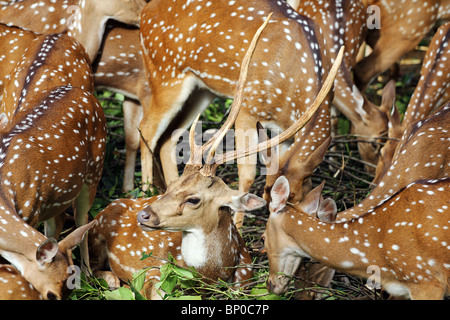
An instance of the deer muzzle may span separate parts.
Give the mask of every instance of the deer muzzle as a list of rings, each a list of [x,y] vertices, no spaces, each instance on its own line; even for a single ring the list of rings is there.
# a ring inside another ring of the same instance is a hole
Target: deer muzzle
[[[156,229],[160,229],[160,220],[158,216],[155,212],[152,211],[150,207],[145,208],[147,209],[138,212],[137,215],[137,220],[141,228],[146,231],[151,231]]]

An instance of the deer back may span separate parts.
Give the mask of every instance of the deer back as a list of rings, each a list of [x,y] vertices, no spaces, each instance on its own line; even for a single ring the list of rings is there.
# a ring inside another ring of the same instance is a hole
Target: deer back
[[[58,86],[69,86],[78,87],[92,93],[94,89],[93,74],[89,63],[89,59],[83,47],[69,36],[62,34],[57,34],[41,35],[35,34],[34,37],[36,37],[32,43],[27,45],[27,49],[23,54],[15,55],[16,64],[4,85],[1,111],[6,113],[8,118],[12,117],[25,105],[27,100],[33,100],[35,96],[39,96],[41,91]],[[34,34],[30,31],[22,31],[28,33]]]

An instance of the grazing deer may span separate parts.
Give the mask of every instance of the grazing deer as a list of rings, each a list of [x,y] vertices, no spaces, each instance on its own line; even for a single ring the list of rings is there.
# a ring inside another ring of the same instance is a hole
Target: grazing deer
[[[402,123],[395,109],[389,125],[389,137],[395,138],[387,141],[385,146],[381,150],[381,156],[375,174],[374,183],[378,183],[390,166],[398,141],[411,123],[424,119],[450,99],[450,75],[448,71],[450,67],[450,23],[446,23],[439,28],[433,37],[424,59],[421,71],[421,75],[407,108]]]
[[[326,223],[310,216],[307,212],[286,205],[289,194],[289,183],[285,177],[279,177],[271,192],[272,201],[270,207],[271,212],[264,235],[270,268],[268,290],[279,294],[285,290],[302,257],[310,257],[325,265],[347,274],[368,278],[373,267],[377,269],[380,277],[376,279],[391,295],[417,299],[442,299],[450,293],[448,282],[450,274],[450,249],[448,241],[450,235],[448,215],[450,202],[450,178],[445,178],[438,180],[419,180],[398,191],[383,202],[358,217],[348,221],[339,223]],[[311,192],[316,194],[306,206],[326,210],[320,201],[321,185]]]
[[[0,300],[43,300],[43,296],[21,275],[19,271],[10,265],[0,265]]]
[[[435,23],[441,19],[449,19],[450,15],[450,1],[446,0],[432,0],[404,1],[368,0],[365,5],[369,6],[374,5],[379,9],[380,15],[380,28],[370,28],[366,40],[367,44],[372,48],[371,54],[358,62],[354,69],[355,81],[359,89],[363,91],[374,77],[387,69],[405,54],[411,51],[430,30]]]
[[[365,210],[369,210],[377,205],[382,201],[391,196],[396,192],[417,180],[426,179],[438,179],[450,177],[449,145],[450,103],[447,103],[426,119],[410,124],[401,139],[397,147],[391,164],[376,187],[371,191],[370,195],[359,204],[338,215],[338,221],[342,221],[354,218],[360,216]]]
[[[149,2],[142,14],[141,27],[141,37],[145,62],[152,94],[149,107],[145,111],[140,127],[143,137],[141,144],[143,183],[153,183],[151,152],[146,150],[146,143],[153,152],[161,137],[168,127],[188,128],[196,116],[207,107],[213,96],[211,92],[221,96],[232,97],[235,91],[242,57],[256,29],[269,12],[273,12],[273,17],[256,48],[255,56],[250,67],[243,99],[243,106],[234,128],[240,133],[235,136],[237,149],[245,149],[257,144],[256,120],[270,129],[285,129],[301,115],[316,96],[322,83],[323,75],[328,72],[330,63],[322,44],[323,38],[321,31],[312,20],[298,14],[283,1],[200,1],[180,1],[162,2],[158,0]],[[174,159],[174,147],[180,137],[175,134],[162,143],[160,156],[166,182],[174,181],[179,176]],[[238,162],[239,180],[239,191],[248,192],[255,176],[256,154],[249,159]],[[234,221],[242,225],[243,213],[235,213]],[[328,111],[331,95],[324,103],[323,108]],[[181,113],[183,117],[177,122],[176,116]],[[189,106],[183,107],[189,97]],[[220,44],[212,45],[219,40]],[[183,131],[177,130],[177,135]]]
[[[53,300],[65,298],[70,291],[66,283],[71,275],[71,269],[68,268],[73,266],[72,255],[72,249],[82,241],[84,235],[95,222],[87,224],[75,230],[58,243],[55,239],[46,237],[31,227],[18,217],[14,201],[2,182],[2,190],[3,188],[1,203],[2,211],[0,214],[0,255],[14,266],[20,273],[23,278],[32,285],[39,294],[45,299]],[[0,288],[7,290],[8,286],[17,290],[18,283],[13,283],[9,282],[4,288],[0,283]],[[17,297],[17,291],[12,291],[10,298]]]

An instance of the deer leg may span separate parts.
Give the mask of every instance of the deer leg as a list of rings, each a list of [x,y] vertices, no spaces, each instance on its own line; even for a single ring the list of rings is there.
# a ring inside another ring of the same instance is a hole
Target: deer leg
[[[174,83],[173,85],[168,85],[169,90],[158,92],[154,91],[150,99],[149,108],[144,110],[143,118],[140,125],[140,129],[142,134],[141,141],[141,161],[143,190],[148,190],[148,185],[153,183],[153,153],[160,138],[169,126],[178,113],[182,108],[189,96],[197,85],[197,79],[193,76],[186,76],[183,81]]]
[[[61,234],[66,217],[66,216],[65,212],[64,212],[44,222],[44,229],[46,237],[51,237],[55,239],[58,239],[60,234]]]
[[[405,54],[410,51],[416,46],[420,39],[398,39],[398,37],[387,34],[381,34],[380,38],[375,45],[371,54],[359,62],[354,69],[355,81],[359,89],[363,91],[374,77],[388,69],[393,64]],[[385,48],[391,48],[388,50]]]
[[[258,144],[258,137],[256,127],[252,128],[248,125],[255,122],[249,119],[245,119],[245,117],[239,117],[236,121],[236,130],[235,134],[236,148],[238,150],[246,150]],[[256,173],[257,154],[253,154],[248,157],[243,158],[238,160],[239,191],[244,193],[249,192],[250,188],[254,181]],[[244,212],[235,212],[233,221],[238,229],[243,226]]]
[[[95,198],[96,189],[84,183],[80,192],[74,202],[74,214],[76,226],[79,227],[88,223],[88,213],[90,209]],[[88,235],[86,232],[86,235],[83,239],[80,244],[81,266],[82,271],[89,276],[91,274],[89,261],[88,240]]]
[[[137,152],[139,147],[140,137],[139,133],[138,128],[143,116],[143,109],[141,105],[131,100],[128,99],[123,102],[124,122],[126,152],[126,156],[124,172],[123,189],[122,187],[123,192],[127,192],[131,191],[134,187],[134,178]]]
[[[209,91],[205,90],[198,90],[186,101],[186,105],[183,110],[186,110],[186,112],[183,111],[183,116],[177,127],[185,130],[176,130],[172,133],[170,138],[166,139],[161,146],[160,157],[166,183],[173,181],[179,177],[176,159],[176,146],[180,137],[192,124],[197,115],[203,113],[204,111],[215,97],[215,95]],[[189,158],[185,158],[187,162]]]

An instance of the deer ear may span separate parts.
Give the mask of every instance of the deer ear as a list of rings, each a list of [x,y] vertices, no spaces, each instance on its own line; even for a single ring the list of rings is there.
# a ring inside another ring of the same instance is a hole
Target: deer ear
[[[97,222],[98,221],[94,220],[89,223],[85,225],[81,226],[72,232],[66,237],[62,240],[60,241],[59,246],[60,250],[65,253],[72,250],[75,247],[80,244],[87,231],[97,223]]]
[[[273,186],[271,190],[271,201],[269,207],[271,213],[277,214],[286,206],[287,202],[290,192],[289,182],[286,177],[280,176],[276,181]]]
[[[45,262],[46,263],[52,262],[58,251],[58,244],[56,240],[52,238],[48,238],[50,239],[45,240],[38,248],[36,252],[36,260],[40,266],[43,266]]]
[[[230,203],[225,204],[225,206],[227,206],[231,208],[234,212],[250,211],[258,209],[266,205],[266,201],[263,199],[253,194],[249,193],[246,193],[235,196],[232,196],[232,199]]]
[[[1,113],[0,116],[0,129],[7,125],[8,121],[8,117],[7,117],[6,113]]]
[[[317,213],[317,217],[322,221],[327,222],[333,222],[336,220],[337,212],[337,208],[336,204],[334,200],[330,198],[328,198],[321,202]]]
[[[390,80],[385,86],[383,90],[381,106],[382,110],[386,113],[392,112],[391,111],[393,106],[394,107],[395,107],[394,103],[396,98],[396,87],[395,82],[394,80]]]
[[[321,184],[309,192],[304,198],[297,206],[298,208],[307,214],[314,217],[318,217],[317,216],[322,200],[323,202],[321,194],[324,186],[325,182],[324,180]]]

